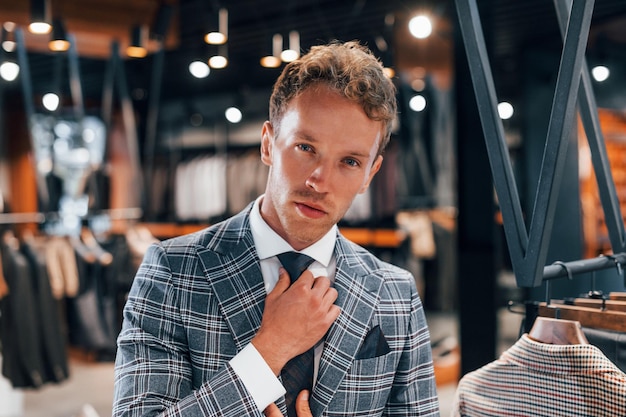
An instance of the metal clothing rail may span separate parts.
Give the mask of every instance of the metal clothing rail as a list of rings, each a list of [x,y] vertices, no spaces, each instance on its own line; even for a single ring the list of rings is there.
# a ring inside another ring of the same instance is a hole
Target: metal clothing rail
[[[57,220],[62,216],[59,212],[23,212],[21,213],[0,213],[0,224],[11,225],[9,224],[30,223],[35,223],[42,224],[48,221]],[[99,210],[88,213],[83,218],[88,220],[89,219],[96,216],[106,216],[111,220],[129,220],[140,219],[142,215],[142,209],[138,208],[121,208],[119,209],[111,209]]]
[[[565,277],[571,279],[574,275],[601,270],[616,268],[619,276],[624,276],[622,264],[626,264],[626,253],[620,253],[612,255],[602,255],[595,258],[586,259],[568,262],[562,262],[558,261],[550,265],[544,267],[543,276],[543,280],[548,280]]]
[[[529,228],[525,224],[518,192],[505,139],[503,126],[497,112],[496,94],[478,11],[476,0],[456,0],[459,21],[484,134],[495,187],[502,215],[505,234],[518,287],[535,287],[541,285],[543,280],[557,274],[567,275],[579,271],[603,268],[604,263],[582,261],[584,268],[578,263],[569,263],[567,271],[557,272],[553,266],[545,266],[558,195],[563,175],[567,144],[567,138],[574,123],[577,95],[580,101],[583,124],[589,141],[593,164],[610,235],[613,252],[617,254],[626,251],[624,228],[614,183],[610,171],[606,150],[599,125],[596,104],[593,98],[589,74],[584,57],[594,5],[594,0],[554,0],[564,40],[564,44],[560,62],[538,186]],[[619,257],[620,265],[626,259]]]

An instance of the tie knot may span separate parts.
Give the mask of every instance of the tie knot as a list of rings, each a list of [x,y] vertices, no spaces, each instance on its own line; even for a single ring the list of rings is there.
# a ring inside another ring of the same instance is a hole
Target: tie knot
[[[307,267],[315,260],[307,255],[296,252],[287,252],[276,255],[280,261],[282,265],[287,271],[290,277],[291,283],[295,282],[299,277],[307,268]]]

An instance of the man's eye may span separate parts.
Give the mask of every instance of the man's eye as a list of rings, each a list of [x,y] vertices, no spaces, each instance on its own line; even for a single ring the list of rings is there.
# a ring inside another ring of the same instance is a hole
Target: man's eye
[[[354,166],[359,166],[359,162],[357,160],[350,158],[345,159],[345,161],[346,165]]]
[[[307,152],[308,152],[312,151],[312,147],[310,145],[304,144],[299,144],[298,146],[300,150]]]

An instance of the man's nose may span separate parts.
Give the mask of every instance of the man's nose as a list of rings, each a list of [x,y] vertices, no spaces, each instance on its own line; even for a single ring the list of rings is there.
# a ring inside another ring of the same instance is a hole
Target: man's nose
[[[333,174],[333,170],[330,163],[319,162],[310,173],[306,181],[306,185],[311,188],[318,192],[326,192]]]

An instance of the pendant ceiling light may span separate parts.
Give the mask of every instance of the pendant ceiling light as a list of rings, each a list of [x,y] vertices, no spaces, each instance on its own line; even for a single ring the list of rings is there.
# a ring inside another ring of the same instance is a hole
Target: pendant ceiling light
[[[281,54],[283,46],[283,37],[279,34],[275,34],[272,38],[272,55],[265,56],[261,58],[260,62],[263,67],[268,68],[276,68],[280,66],[282,62],[281,58]]]
[[[28,27],[30,32],[36,34],[45,34],[50,33],[51,29],[52,29],[50,15],[51,17],[50,10],[49,0],[30,0],[31,12],[31,22]]]
[[[285,62],[290,62],[296,60],[300,55],[300,41],[299,32],[294,30],[289,32],[289,49],[283,50],[280,55],[282,60]]]
[[[51,51],[60,52],[67,51],[70,46],[70,42],[68,39],[66,30],[63,22],[59,17],[53,20],[51,36],[48,46]]]
[[[207,44],[220,45],[226,43],[228,39],[228,10],[224,8],[220,8],[218,14],[218,24],[217,28],[214,27],[209,29],[204,38],[204,39]]]
[[[147,50],[145,46],[145,42],[147,41],[147,27],[140,25],[136,25],[131,28],[130,42],[126,50],[126,52],[129,57],[136,58],[144,58],[147,54]]]
[[[16,47],[15,36],[12,30],[8,30],[5,23],[2,30],[2,47],[0,50],[0,77],[4,80],[9,82],[13,81],[19,76],[20,68],[14,57]]]
[[[217,54],[210,57],[208,61],[209,68],[220,69],[225,68],[228,64],[228,56],[227,49],[226,45],[220,45],[218,48]]]

